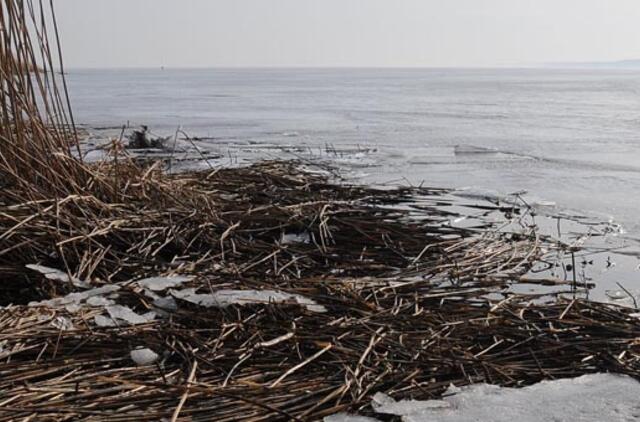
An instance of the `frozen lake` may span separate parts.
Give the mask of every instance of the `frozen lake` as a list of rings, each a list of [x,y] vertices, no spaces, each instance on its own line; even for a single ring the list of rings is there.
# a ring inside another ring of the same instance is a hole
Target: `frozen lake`
[[[375,160],[384,167],[366,171],[381,179],[405,177],[414,182],[451,187],[463,187],[505,193],[527,189],[532,199],[616,219],[633,235],[639,235],[640,183],[640,73],[632,70],[588,70],[524,69],[520,70],[374,69],[267,69],[155,70],[70,70],[68,77],[77,121],[93,126],[116,126],[125,123],[146,124],[159,134],[172,134],[179,125],[192,136],[216,138],[209,142],[242,141],[266,142],[316,146],[349,144],[378,147]],[[469,153],[469,146],[491,149],[493,153]]]

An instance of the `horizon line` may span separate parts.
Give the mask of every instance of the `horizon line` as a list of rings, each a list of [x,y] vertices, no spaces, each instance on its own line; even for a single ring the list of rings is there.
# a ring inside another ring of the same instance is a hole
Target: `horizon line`
[[[630,64],[637,64],[640,68],[640,60],[629,59],[627,60],[611,61],[555,62],[531,64],[496,65],[433,66],[388,66],[364,65],[360,66],[324,65],[200,65],[182,65],[178,66],[164,65],[122,66],[66,66],[65,72],[77,70],[499,70],[554,69],[600,69],[607,68],[625,70],[619,65]]]

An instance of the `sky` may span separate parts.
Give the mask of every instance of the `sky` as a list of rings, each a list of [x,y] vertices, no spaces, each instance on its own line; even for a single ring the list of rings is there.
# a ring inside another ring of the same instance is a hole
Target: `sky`
[[[83,68],[126,67],[478,67],[533,65],[556,62],[583,62],[640,59],[640,0],[54,0],[59,23],[67,67]]]

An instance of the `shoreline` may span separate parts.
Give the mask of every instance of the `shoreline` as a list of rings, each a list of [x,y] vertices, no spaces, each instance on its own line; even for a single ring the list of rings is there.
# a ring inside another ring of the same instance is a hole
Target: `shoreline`
[[[169,211],[158,209],[159,201],[141,198],[123,208],[104,209],[100,226],[75,227],[86,235],[57,240],[81,248],[100,242],[105,255],[93,264],[93,276],[54,266],[30,266],[29,283],[63,287],[69,294],[45,297],[28,305],[0,308],[2,356],[11,356],[11,366],[0,366],[0,399],[14,397],[11,408],[0,405],[0,415],[14,417],[27,408],[42,415],[86,416],[86,406],[99,396],[102,410],[93,416],[160,419],[174,414],[235,419],[251,414],[275,420],[317,420],[340,412],[376,416],[370,399],[381,392],[397,399],[439,399],[451,383],[460,386],[485,382],[519,388],[545,379],[574,377],[598,371],[612,371],[640,377],[633,363],[640,355],[634,343],[640,334],[640,322],[631,309],[579,298],[581,286],[564,277],[529,276],[538,264],[559,259],[566,271],[567,254],[578,247],[540,234],[530,209],[504,204],[478,203],[451,196],[449,190],[423,187],[377,188],[333,180],[332,168],[302,160],[165,174],[151,161],[144,166],[157,172],[144,183],[144,190],[170,187]],[[119,152],[119,161],[99,164],[100,172],[139,167]],[[159,250],[180,246],[183,237],[198,248],[178,253],[172,260]],[[114,245],[126,239],[142,256],[120,255]],[[54,414],[45,391],[51,384],[62,394]],[[44,212],[28,223],[37,226],[60,218]],[[147,404],[144,409],[131,403],[132,397]],[[195,205],[206,198],[209,209]],[[30,205],[12,206],[14,213]],[[63,216],[75,212],[62,206]]]
[[[441,186],[457,198],[457,203],[465,206],[478,207],[499,205],[503,207],[518,206],[537,216],[531,223],[539,226],[540,233],[567,244],[578,242],[582,250],[578,257],[587,261],[588,265],[582,267],[577,277],[579,282],[596,283],[590,298],[602,301],[612,301],[629,305],[628,296],[618,283],[631,292],[640,301],[640,289],[634,288],[640,266],[640,239],[636,240],[625,233],[620,225],[604,218],[544,203],[531,202],[530,194],[525,192],[511,195]],[[169,156],[174,165],[165,160],[165,166],[173,171],[200,171],[209,168],[247,166],[265,159],[282,159],[301,160],[311,166],[316,165],[332,167],[340,177],[350,183],[387,187],[411,186],[408,179],[402,178],[388,182],[389,177],[380,175],[390,172],[380,163],[379,147],[363,145],[300,145],[286,140],[282,143],[232,140],[223,142],[219,140],[195,137],[186,139],[182,134],[177,143],[178,152],[149,150],[131,151],[136,157],[139,153],[142,160],[151,160]],[[88,151],[99,151],[99,155],[90,155],[92,160],[104,159],[103,150],[109,139],[121,134],[122,126],[103,129],[88,129],[83,146]],[[571,281],[572,276],[562,269],[562,259],[558,260],[560,275],[552,270],[545,272],[546,276],[559,276]]]

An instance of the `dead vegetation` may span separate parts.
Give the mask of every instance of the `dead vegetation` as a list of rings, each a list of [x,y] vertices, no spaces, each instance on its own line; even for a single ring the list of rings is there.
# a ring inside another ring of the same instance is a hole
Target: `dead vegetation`
[[[598,371],[614,371],[638,377],[640,323],[628,309],[576,299],[541,302],[537,296],[515,295],[504,289],[521,281],[532,265],[556,245],[537,236],[535,229],[524,224],[517,233],[500,231],[494,223],[479,216],[467,229],[450,224],[460,214],[443,190],[426,188],[386,189],[348,185],[300,162],[267,162],[241,168],[169,175],[163,173],[160,162],[141,165],[128,158],[121,144],[115,141],[106,162],[86,165],[74,151],[75,133],[63,81],[54,71],[57,42],[49,42],[51,10],[40,3],[14,0],[0,5],[0,109],[0,183],[0,314],[0,420],[34,419],[41,420],[315,420],[340,411],[371,413],[370,397],[380,391],[398,398],[436,398],[449,386],[485,382],[517,387],[545,379],[567,377]],[[44,71],[28,75],[18,69],[39,65]],[[504,211],[514,218],[519,210],[513,208]],[[528,278],[527,283],[555,283]]]

